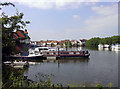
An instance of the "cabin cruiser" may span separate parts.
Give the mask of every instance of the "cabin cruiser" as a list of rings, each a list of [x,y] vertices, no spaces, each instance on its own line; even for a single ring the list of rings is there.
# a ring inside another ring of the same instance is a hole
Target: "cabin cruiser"
[[[115,46],[112,46],[112,49],[115,51],[120,51],[120,44],[116,44]]]
[[[56,48],[46,47],[37,47],[33,50],[38,52],[51,51],[56,51]]]
[[[113,43],[111,46],[111,50],[114,51],[115,47],[115,45]]]
[[[98,47],[99,50],[103,50],[104,47],[103,44],[99,44]]]
[[[18,55],[14,55],[10,57],[14,59],[14,58],[17,59],[15,58],[20,59],[38,59],[43,58],[43,54],[38,51],[33,49],[29,49],[28,51],[28,55],[24,56],[17,54]]]
[[[109,48],[111,46],[107,44],[103,44],[105,45],[102,47],[107,48]]]

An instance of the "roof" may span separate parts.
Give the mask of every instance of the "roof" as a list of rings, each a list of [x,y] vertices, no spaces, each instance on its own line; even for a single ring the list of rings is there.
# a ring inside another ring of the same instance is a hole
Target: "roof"
[[[25,38],[26,37],[30,39],[31,38],[27,35],[28,33],[28,31],[27,33],[25,29],[25,33],[23,30],[17,30],[13,35],[13,37],[17,39],[20,38]]]
[[[86,39],[82,39],[79,41],[83,42],[88,41]]]

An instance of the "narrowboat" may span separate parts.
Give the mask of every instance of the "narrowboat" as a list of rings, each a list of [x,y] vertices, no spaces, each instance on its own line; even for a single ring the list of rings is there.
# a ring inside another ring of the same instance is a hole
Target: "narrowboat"
[[[42,52],[43,56],[44,57],[53,57],[62,58],[65,57],[63,58],[68,57],[89,57],[90,55],[91,54],[87,51],[48,51],[46,52],[47,51]]]

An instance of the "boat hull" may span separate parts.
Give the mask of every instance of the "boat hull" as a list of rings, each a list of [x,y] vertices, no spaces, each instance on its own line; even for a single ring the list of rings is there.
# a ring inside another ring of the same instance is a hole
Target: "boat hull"
[[[67,51],[61,52],[55,51],[57,52],[53,51],[55,52],[43,52],[44,55],[42,56],[46,57],[50,57],[63,58],[69,58],[67,57],[73,58],[78,57],[76,58],[81,57],[87,57],[87,58],[91,55],[88,53],[83,53],[83,51]]]
[[[44,57],[42,56],[30,56],[32,57],[26,56],[14,56],[10,58],[15,59],[44,59]]]

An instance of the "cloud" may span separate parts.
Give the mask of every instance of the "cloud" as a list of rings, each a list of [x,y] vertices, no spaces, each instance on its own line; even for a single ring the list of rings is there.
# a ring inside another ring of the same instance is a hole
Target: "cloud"
[[[94,35],[101,36],[113,35],[117,34],[118,30],[118,8],[117,4],[115,4],[111,6],[101,6],[103,5],[99,6],[95,6],[91,8],[97,15],[98,16],[91,16],[86,20],[84,21],[84,25],[83,29],[89,32],[94,33]]]
[[[73,15],[74,20],[75,19],[79,19],[80,17],[81,16],[74,14],[76,15]]]
[[[117,0],[110,0],[112,1],[108,0],[1,0],[1,2],[14,2],[12,3],[16,2],[22,5],[28,6],[28,7],[32,8],[47,9],[55,8],[58,9],[65,9],[70,8],[74,9],[75,8],[79,8],[81,5],[81,3],[86,2],[87,4],[85,5],[88,5],[88,1],[89,2],[94,2],[95,5],[95,2],[102,2],[106,1],[110,2],[119,1]],[[92,4],[94,3],[90,3]]]
[[[104,16],[111,15],[113,15],[118,12],[117,11],[116,5],[111,6],[113,7],[107,6],[99,5],[101,6],[95,6],[91,8],[93,9],[91,10],[96,11],[97,14]]]
[[[54,30],[52,29],[48,31],[46,30],[42,30],[43,35],[42,33],[40,36],[39,37],[39,33],[40,32],[34,31],[31,35],[34,33],[35,35],[36,33],[36,35],[32,37],[34,38],[32,39],[36,39],[36,36],[37,34],[38,37],[37,38],[52,39],[56,38],[57,39],[77,39],[77,40],[82,38],[86,38],[88,39],[94,37],[106,37],[116,35],[118,34],[118,5],[116,4],[112,5],[108,5],[104,6],[103,5],[95,6],[95,5],[90,8],[93,12],[94,13],[95,13],[94,15],[90,16],[83,21],[84,22],[79,23],[80,25],[81,26],[76,26],[78,25],[71,27],[73,26],[70,26],[59,31],[54,29]],[[75,15],[74,13],[73,18],[76,19],[80,18],[80,16],[76,14]],[[89,13],[88,14],[89,16]]]

